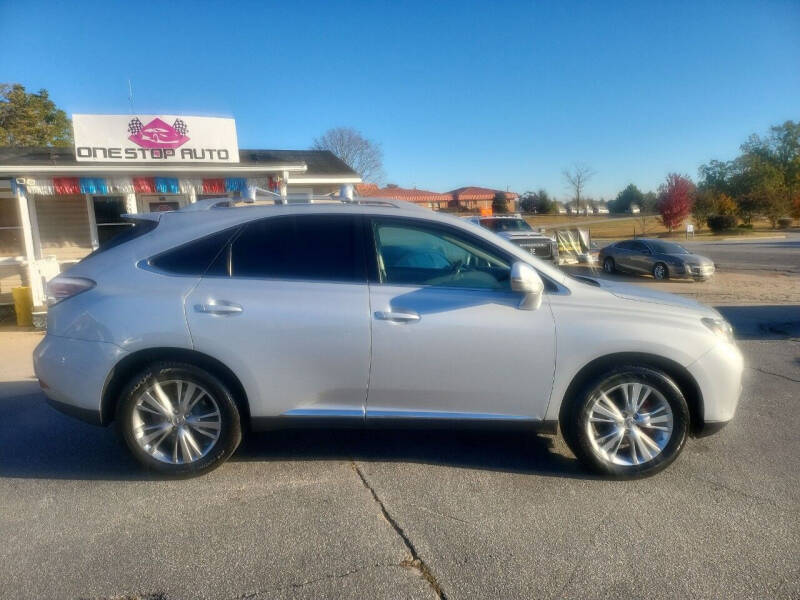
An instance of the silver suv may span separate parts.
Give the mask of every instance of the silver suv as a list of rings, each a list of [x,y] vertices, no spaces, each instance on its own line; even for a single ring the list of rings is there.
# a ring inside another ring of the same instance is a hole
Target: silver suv
[[[480,216],[464,217],[468,221],[491,231],[523,249],[538,258],[558,263],[558,245],[555,240],[535,230],[519,215],[504,215],[500,216]]]
[[[48,333],[35,351],[34,364],[42,389],[56,408],[102,426],[114,421],[131,451],[146,467],[172,475],[198,474],[216,467],[235,451],[245,431],[299,425],[354,426],[511,427],[562,433],[577,456],[596,472],[623,477],[647,475],[665,467],[679,454],[688,435],[717,430],[735,415],[743,365],[729,326],[716,311],[686,299],[628,287],[606,287],[594,280],[573,279],[513,244],[466,222],[401,203],[365,200],[357,203],[305,204],[181,211],[140,216],[136,226],[49,283]]]

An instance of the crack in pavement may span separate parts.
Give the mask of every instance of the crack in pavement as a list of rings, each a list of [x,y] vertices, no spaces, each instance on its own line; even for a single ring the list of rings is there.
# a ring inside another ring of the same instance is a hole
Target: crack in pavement
[[[769,371],[764,369],[760,367],[752,367],[748,366],[747,368],[751,370],[757,371],[764,374],[770,375],[781,378],[787,380],[791,382],[800,383],[800,379],[795,379],[791,377],[782,374]]]
[[[384,504],[366,478],[363,472],[353,459],[351,459],[351,465],[365,487],[370,493],[378,506],[384,518],[399,536],[411,556],[410,560],[406,559],[401,562],[401,566],[418,571],[422,578],[426,580],[439,600],[447,600],[447,597],[431,570],[419,555],[413,543],[405,532],[391,515],[388,511]]]

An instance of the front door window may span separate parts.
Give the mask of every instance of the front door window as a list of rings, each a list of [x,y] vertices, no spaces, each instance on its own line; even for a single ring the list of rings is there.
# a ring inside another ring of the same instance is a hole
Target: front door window
[[[378,220],[373,227],[378,261],[379,278],[382,283],[405,285],[424,285],[492,290],[509,290],[510,262],[479,241],[447,228],[439,228],[387,220]]]

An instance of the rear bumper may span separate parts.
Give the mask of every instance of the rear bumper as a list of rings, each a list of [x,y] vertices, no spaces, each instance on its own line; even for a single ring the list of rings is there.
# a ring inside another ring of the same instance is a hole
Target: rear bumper
[[[119,347],[110,343],[80,340],[47,334],[34,351],[34,371],[50,404],[62,412],[88,422],[102,424],[101,407],[102,394],[107,378],[113,367],[126,353]]]
[[[93,410],[81,408],[76,406],[58,401],[48,396],[46,400],[48,404],[60,412],[64,414],[93,425],[99,426],[103,425],[102,416],[100,410]]]

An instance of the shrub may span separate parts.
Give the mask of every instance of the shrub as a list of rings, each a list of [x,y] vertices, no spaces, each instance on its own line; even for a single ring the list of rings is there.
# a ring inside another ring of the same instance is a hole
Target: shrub
[[[752,230],[753,228],[753,224],[751,223],[742,223],[738,225],[737,224],[737,228],[742,229]]]
[[[736,217],[732,215],[713,215],[707,218],[707,223],[710,229],[715,232],[720,232],[736,228]]]
[[[779,229],[786,229],[790,227],[791,227],[793,221],[791,218],[787,217],[782,217],[784,218],[779,218],[777,221],[777,225]]]

